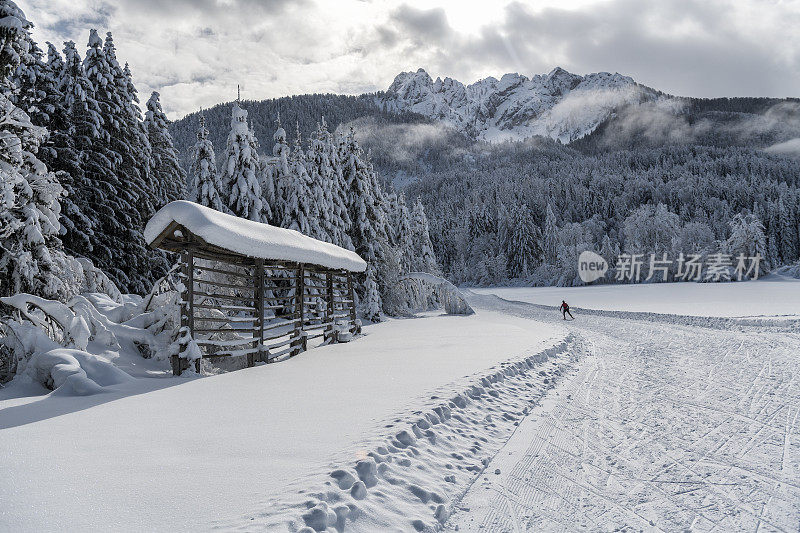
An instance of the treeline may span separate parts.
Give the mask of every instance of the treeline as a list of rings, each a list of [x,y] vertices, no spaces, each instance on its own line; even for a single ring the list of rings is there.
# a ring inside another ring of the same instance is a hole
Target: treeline
[[[111,32],[102,39],[95,30],[91,31],[83,58],[73,41],[65,42],[62,53],[49,42],[46,55],[30,35],[31,24],[13,2],[2,1],[0,8],[7,18],[20,23],[1,27],[6,40],[19,50],[4,62],[7,72],[2,84],[2,93],[7,106],[13,106],[28,117],[40,140],[38,149],[31,145],[29,150],[54,175],[52,190],[41,201],[45,210],[51,213],[52,241],[69,254],[89,259],[106,273],[125,292],[145,293],[156,279],[165,273],[169,263],[163,253],[148,250],[141,235],[145,223],[157,208],[184,195],[185,174],[180,166],[168,129],[168,122],[161,108],[158,93],[152,93],[146,105],[147,112],[142,116],[130,69],[118,61]]]
[[[357,251],[370,265],[357,287],[364,312],[371,320],[383,312],[397,315],[431,302],[432,295],[399,279],[404,271],[438,272],[422,203],[406,205],[405,197],[385,188],[351,131],[348,135],[332,134],[322,117],[304,145],[297,120],[291,145],[275,111],[250,122],[246,111],[237,103],[226,107],[229,116],[227,141],[218,159],[204,118],[215,111],[196,114],[195,137],[188,154],[188,174],[183,170],[157,93],[151,93],[142,116],[130,69],[118,61],[111,33],[102,38],[92,29],[83,58],[72,41],[64,43],[63,54],[48,42],[46,55],[30,36],[32,24],[11,0],[0,0],[0,67],[0,254],[0,295],[22,292],[63,300],[76,293],[96,290],[119,297],[119,291],[144,294],[169,267],[169,258],[161,252],[148,250],[142,236],[144,225],[156,210],[172,200],[186,197],[242,217],[300,231],[311,236]],[[332,104],[323,111],[335,116],[372,109],[367,98],[314,96],[312,101]],[[272,155],[263,155],[254,131],[271,127]],[[294,115],[308,122],[308,108],[294,106]]]
[[[456,283],[488,285],[515,282],[568,285],[579,284],[576,259],[582,250],[595,250],[612,260],[618,253],[671,253],[760,252],[768,269],[796,262],[800,253],[800,168],[793,159],[771,155],[757,149],[684,145],[588,154],[540,138],[532,141],[480,147],[459,160],[449,159],[448,167],[432,172],[410,185],[409,194],[420,195],[428,211],[437,213],[431,220],[431,237],[441,270]]]
[[[190,174],[189,199],[212,208],[244,218],[294,230],[357,252],[368,262],[368,270],[357,285],[363,313],[369,319],[377,319],[382,311],[391,314],[404,314],[417,307],[428,305],[431,295],[410,284],[399,282],[404,272],[421,271],[438,273],[424,208],[419,199],[410,210],[404,196],[385,190],[371,164],[356,140],[352,130],[346,135],[331,133],[324,119],[319,122],[305,145],[297,122],[291,146],[278,115],[274,132],[271,158],[259,156],[259,144],[246,112],[237,102],[232,106],[229,131],[225,151],[218,159],[203,114],[199,115],[195,143],[190,152]]]
[[[303,138],[308,138],[316,129],[317,124],[323,116],[332,132],[342,125],[364,116],[373,116],[392,123],[407,123],[427,120],[418,115],[385,113],[376,106],[373,93],[356,96],[329,94],[306,94],[257,101],[243,100],[240,104],[247,109],[255,137],[262,146],[271,146],[276,117],[280,115],[285,124],[298,125]],[[181,156],[184,168],[189,169],[191,148],[194,144],[197,124],[201,112],[199,110],[171,123],[170,129],[176,149]],[[209,132],[209,140],[216,146],[224,146],[227,138],[232,108],[236,102],[225,102],[201,111]]]

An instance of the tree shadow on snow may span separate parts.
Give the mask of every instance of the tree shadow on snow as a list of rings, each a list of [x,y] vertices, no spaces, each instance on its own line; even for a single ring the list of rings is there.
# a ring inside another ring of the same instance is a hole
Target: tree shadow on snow
[[[0,409],[0,430],[12,428],[88,409],[106,403],[133,396],[149,393],[194,381],[194,379],[176,378],[140,378],[126,383],[104,387],[103,392],[86,396],[71,395],[67,396],[60,394],[58,390],[50,392],[30,402],[14,405]],[[42,386],[34,384],[16,384],[14,389],[0,392],[1,401],[33,396],[39,391],[47,391]]]

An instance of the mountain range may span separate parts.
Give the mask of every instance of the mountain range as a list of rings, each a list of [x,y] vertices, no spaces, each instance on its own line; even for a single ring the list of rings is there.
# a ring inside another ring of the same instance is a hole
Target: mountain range
[[[451,78],[433,78],[423,69],[398,74],[386,91],[358,95],[310,94],[257,101],[243,101],[262,151],[270,155],[278,114],[292,142],[298,133],[307,140],[323,117],[331,130],[352,125],[365,148],[370,149],[377,169],[392,181],[400,174],[417,175],[431,165],[423,159],[437,159],[442,152],[473,151],[472,143],[515,141],[536,137],[549,139],[585,152],[643,148],[677,144],[746,147],[779,151],[800,152],[800,100],[793,98],[697,98],[673,96],[636,82],[632,77],[604,72],[581,76],[557,67],[548,74],[529,77],[514,72],[498,78],[488,77],[468,85]],[[230,124],[232,101],[202,111],[219,159],[223,155]],[[169,126],[177,149],[187,170],[189,153],[196,140],[199,113],[192,113]]]
[[[570,73],[559,67],[544,75],[536,75],[530,78],[516,73],[505,74],[499,79],[489,77],[467,85],[451,78],[433,80],[424,69],[399,74],[385,93],[376,96],[377,105],[384,111],[416,113],[447,124],[476,139],[491,141],[528,138],[534,136],[550,137],[566,144],[590,134],[622,106],[671,97],[660,92],[637,83],[631,77],[603,72],[582,76]]]

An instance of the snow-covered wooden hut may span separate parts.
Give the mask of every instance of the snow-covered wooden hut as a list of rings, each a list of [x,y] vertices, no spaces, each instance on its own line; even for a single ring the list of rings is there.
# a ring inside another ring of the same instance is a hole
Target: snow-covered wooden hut
[[[199,348],[199,357],[245,356],[248,367],[258,361],[271,362],[295,355],[306,349],[308,340],[322,337],[323,342],[346,341],[359,332],[360,324],[356,317],[352,274],[365,271],[366,262],[354,252],[307,236],[295,231],[242,219],[189,201],[174,201],[159,210],[147,224],[144,235],[149,247],[179,253],[184,288],[182,296],[181,325],[183,333],[189,332]],[[178,375],[198,354],[183,354],[172,357],[173,372]]]

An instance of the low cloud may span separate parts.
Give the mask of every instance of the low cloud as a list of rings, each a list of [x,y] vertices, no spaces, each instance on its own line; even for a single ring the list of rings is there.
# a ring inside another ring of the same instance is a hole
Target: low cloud
[[[800,157],[800,138],[795,138],[784,142],[775,144],[764,149],[766,152],[771,153],[796,157]]]

